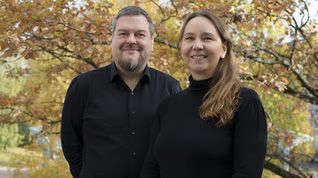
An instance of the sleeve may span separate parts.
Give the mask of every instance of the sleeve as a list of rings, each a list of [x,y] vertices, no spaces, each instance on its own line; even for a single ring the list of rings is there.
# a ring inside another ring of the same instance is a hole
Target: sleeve
[[[172,94],[174,94],[178,93],[182,90],[179,82],[177,81],[174,88],[174,93]]]
[[[68,88],[64,103],[62,114],[61,129],[61,140],[63,152],[64,155],[69,164],[70,170],[73,177],[75,178],[79,177],[80,172],[82,165],[82,137],[81,132],[82,122],[81,124],[84,105],[82,93],[82,88],[79,87],[78,76],[71,83],[69,88]]]
[[[182,89],[180,85],[179,81],[178,81],[174,79],[172,84],[171,91],[170,95],[173,95],[180,92]]]
[[[233,146],[234,170],[232,178],[259,178],[262,176],[262,172],[264,164],[267,142],[267,128],[266,119],[263,107],[259,97],[256,92],[253,91],[248,94],[249,96],[243,98],[242,103],[241,103],[235,116],[234,127],[234,139]]]
[[[159,135],[160,126],[159,119],[157,116],[152,127],[151,134],[150,143],[146,157],[141,171],[140,178],[160,178],[160,169],[158,163],[154,154],[154,147],[156,140],[158,133]]]

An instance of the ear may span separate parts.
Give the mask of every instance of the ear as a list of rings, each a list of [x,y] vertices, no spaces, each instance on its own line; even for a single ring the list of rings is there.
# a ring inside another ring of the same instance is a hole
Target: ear
[[[223,50],[223,53],[222,51],[221,57],[222,59],[225,58],[227,51],[227,47],[225,43],[224,42],[222,46]]]

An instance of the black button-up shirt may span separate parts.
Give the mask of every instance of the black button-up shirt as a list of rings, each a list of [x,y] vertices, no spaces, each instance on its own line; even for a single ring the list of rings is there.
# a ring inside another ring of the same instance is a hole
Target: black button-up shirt
[[[179,82],[170,76],[149,67],[145,68],[143,76],[133,91],[123,82],[114,63],[105,67],[82,74],[75,78],[71,83],[66,96],[62,115],[61,136],[62,146],[65,157],[69,163],[71,172],[74,177],[89,178],[135,178],[139,177],[139,173],[148,147],[150,131],[157,107],[163,99],[181,90]]]

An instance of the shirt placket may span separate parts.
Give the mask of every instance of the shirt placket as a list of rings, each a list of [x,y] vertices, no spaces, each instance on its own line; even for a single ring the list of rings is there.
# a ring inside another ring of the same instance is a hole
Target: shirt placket
[[[135,138],[136,132],[136,111],[137,105],[136,107],[137,101],[137,97],[135,91],[131,91],[130,95],[129,96],[129,104],[128,108],[129,116],[129,132],[130,148],[130,170],[131,174],[129,175],[132,175],[133,170],[133,166],[136,160],[136,142]]]

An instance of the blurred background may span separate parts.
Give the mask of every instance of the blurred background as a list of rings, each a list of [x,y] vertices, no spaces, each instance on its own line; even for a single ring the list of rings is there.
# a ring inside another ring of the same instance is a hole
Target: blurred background
[[[218,15],[228,24],[233,38],[236,61],[239,66],[241,80],[245,85],[255,89],[260,95],[266,111],[269,135],[266,161],[263,173],[263,178],[273,178],[286,177],[290,178],[311,177],[318,177],[318,0],[157,0],[57,0],[0,0],[0,178],[18,177],[25,178],[70,178],[68,166],[62,154],[59,137],[60,129],[61,112],[66,91],[72,78],[84,72],[106,65],[110,63],[111,21],[113,16],[122,7],[128,5],[139,5],[149,12],[155,22],[155,49],[149,65],[175,76],[181,83],[183,88],[187,87],[188,73],[176,48],[177,39],[182,20],[188,13],[196,10],[207,9]]]

